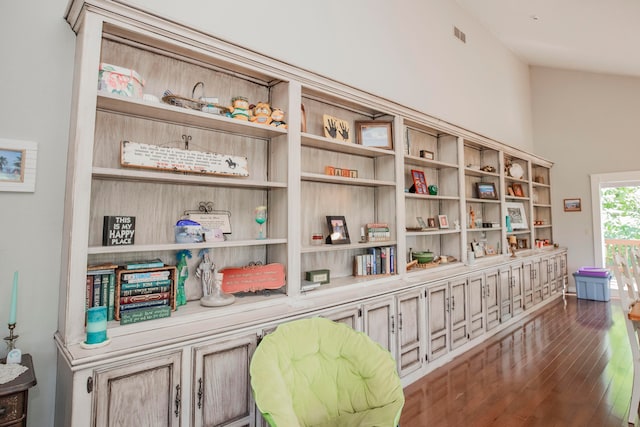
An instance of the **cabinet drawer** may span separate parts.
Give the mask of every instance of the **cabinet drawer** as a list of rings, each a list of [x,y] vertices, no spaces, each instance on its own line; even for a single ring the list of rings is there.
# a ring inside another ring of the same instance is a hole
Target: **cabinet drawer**
[[[12,424],[22,419],[24,415],[24,409],[25,399],[24,392],[20,392],[11,395],[0,397],[0,427]]]

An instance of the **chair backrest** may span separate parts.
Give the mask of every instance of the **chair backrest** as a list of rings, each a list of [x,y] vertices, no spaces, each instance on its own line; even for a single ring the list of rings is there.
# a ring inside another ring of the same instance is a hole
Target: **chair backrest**
[[[251,382],[257,407],[271,426],[287,427],[304,426],[331,426],[368,425],[396,427],[404,402],[403,390],[391,354],[363,333],[355,331],[346,325],[323,318],[317,317],[280,324],[274,332],[264,337],[254,353],[250,366]]]
[[[636,288],[640,283],[640,247],[632,246],[630,250],[628,251],[629,257],[631,261],[631,270],[636,284]]]

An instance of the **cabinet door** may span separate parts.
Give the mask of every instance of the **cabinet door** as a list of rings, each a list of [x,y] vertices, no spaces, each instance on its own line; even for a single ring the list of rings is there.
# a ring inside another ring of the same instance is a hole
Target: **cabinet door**
[[[512,294],[511,271],[510,267],[506,266],[499,269],[500,307],[500,317],[502,323],[510,319],[513,315]]]
[[[253,425],[255,418],[255,407],[250,385],[249,369],[250,361],[257,344],[257,337],[255,333],[245,336],[217,341],[210,344],[197,347],[193,349],[192,422],[193,426],[215,426],[226,425],[232,422],[236,425]]]
[[[96,427],[137,426],[172,427],[180,425],[181,401],[181,350],[166,354],[135,359],[125,364],[96,370],[94,379],[95,385],[94,390]]]
[[[542,297],[543,300],[548,298],[550,295],[550,268],[551,266],[550,259],[547,257],[540,259],[540,282]]]
[[[397,362],[398,369],[400,376],[404,376],[420,368],[424,359],[422,341],[423,334],[422,321],[423,316],[422,311],[423,304],[422,297],[424,291],[422,288],[401,294],[396,297],[397,311],[397,339],[398,343]]]
[[[448,283],[443,283],[439,285],[432,286],[427,289],[427,324],[427,357],[430,362],[448,353],[449,331],[449,290]]]
[[[484,274],[478,274],[467,278],[469,298],[469,319],[470,323],[469,332],[470,338],[474,338],[483,334],[486,328],[486,297]]]
[[[469,322],[468,318],[469,308],[468,310],[467,282],[466,278],[450,282],[450,300],[451,340],[451,350],[457,348],[469,341]]]
[[[523,270],[523,266],[520,264],[516,265],[513,265],[511,269],[511,278],[510,278],[512,285],[512,301],[513,315],[516,316],[524,311],[523,278],[522,280]]]
[[[376,300],[363,304],[362,311],[364,327],[364,331],[370,338],[395,355],[395,310],[393,297],[387,297],[382,299]]]
[[[485,283],[486,317],[486,325],[487,331],[491,330],[500,324],[500,320],[499,275],[497,271],[493,271],[485,274]]]
[[[343,323],[349,326],[353,329],[357,331],[362,331],[361,318],[361,310],[359,305],[352,305],[354,306],[343,307],[325,312],[319,313],[319,316],[332,320],[336,322]]]
[[[522,278],[523,292],[522,296],[523,300],[523,309],[527,309],[533,306],[533,288],[534,278],[533,267],[533,263],[529,261],[522,264]]]
[[[533,275],[533,303],[536,304],[542,301],[542,277],[541,262],[539,259],[533,261],[532,265]]]

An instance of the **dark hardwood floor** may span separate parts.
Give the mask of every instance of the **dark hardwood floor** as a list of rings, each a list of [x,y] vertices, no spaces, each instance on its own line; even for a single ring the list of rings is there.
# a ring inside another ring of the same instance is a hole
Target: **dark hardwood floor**
[[[539,311],[532,317],[527,317],[478,346],[405,388],[406,401],[400,423],[401,427],[476,426],[548,426],[628,426],[627,421],[633,374],[631,352],[619,301],[601,302],[578,299],[570,294],[565,301],[559,299]]]

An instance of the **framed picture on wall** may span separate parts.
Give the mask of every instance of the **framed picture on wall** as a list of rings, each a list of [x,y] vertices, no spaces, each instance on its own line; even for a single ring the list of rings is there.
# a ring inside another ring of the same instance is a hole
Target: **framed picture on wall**
[[[581,199],[579,198],[571,198],[567,199],[563,200],[564,207],[564,211],[567,212],[577,212],[581,211]]]

